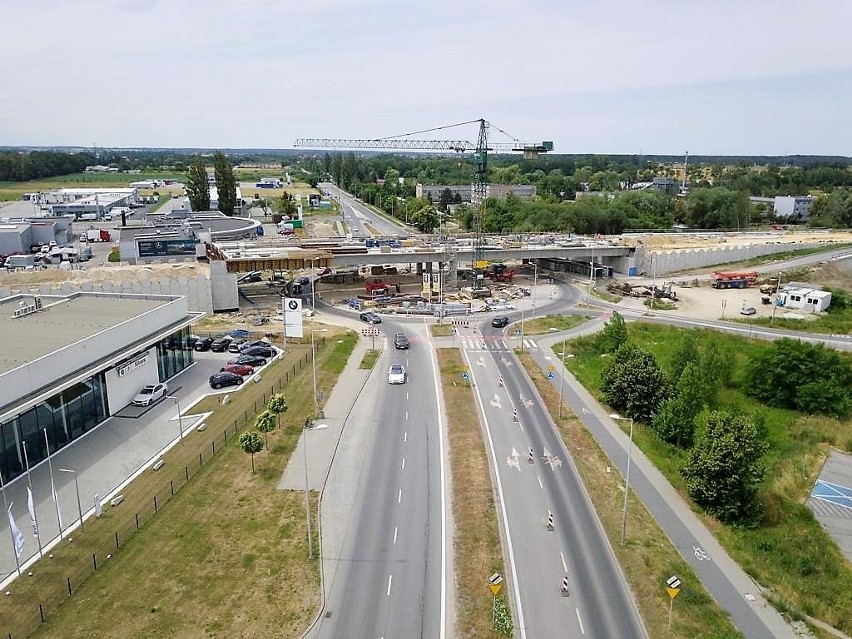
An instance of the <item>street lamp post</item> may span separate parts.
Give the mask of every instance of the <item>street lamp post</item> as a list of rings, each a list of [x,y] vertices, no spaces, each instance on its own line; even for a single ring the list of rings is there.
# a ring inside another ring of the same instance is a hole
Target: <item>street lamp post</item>
[[[174,400],[177,408],[178,413],[178,417],[180,436],[180,440],[182,444],[184,440],[184,433],[182,423],[182,414],[178,398],[173,395],[165,395],[165,397]]]
[[[59,471],[62,472],[70,473],[73,475],[75,486],[79,518],[80,526],[80,530],[83,531],[83,520],[81,502],[78,480],[76,471],[70,469],[60,468]]]
[[[625,541],[629,489],[633,433],[634,421],[632,417],[623,417],[614,413],[608,416],[615,420],[629,420],[630,428],[627,464],[625,478],[625,489],[620,542],[623,546]]]
[[[311,419],[306,419],[305,425],[303,429],[303,453],[305,484],[305,502],[307,529],[309,552],[309,559],[313,559],[312,531],[310,509],[308,471],[307,440],[308,429],[312,427],[313,423]],[[315,405],[316,403],[316,392],[315,394]]]
[[[565,371],[565,355],[566,343],[564,340],[561,345],[562,347],[561,355],[562,365],[562,369],[560,372],[560,385],[559,396],[558,419],[561,420],[562,413],[563,397],[563,391]]]
[[[318,332],[327,333],[328,329],[323,329],[311,330],[311,342],[312,364],[313,388],[314,414],[315,419],[319,417],[316,371],[316,365],[315,361],[316,357],[316,352],[314,334]]]
[[[536,302],[537,280],[537,265],[534,261],[532,264],[534,268],[534,274],[533,293],[532,297],[533,317],[534,319],[536,316]]]

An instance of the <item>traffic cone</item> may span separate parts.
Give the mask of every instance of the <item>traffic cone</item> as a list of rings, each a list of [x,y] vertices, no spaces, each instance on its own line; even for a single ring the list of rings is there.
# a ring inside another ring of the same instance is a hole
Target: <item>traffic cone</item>
[[[566,575],[562,580],[561,589],[561,593],[563,597],[568,597],[570,593],[569,591],[568,578]]]
[[[532,464],[533,462],[534,464],[534,453],[532,448],[528,448],[528,463]]]
[[[548,512],[547,528],[550,532],[554,530],[554,520],[552,512],[549,509]]]

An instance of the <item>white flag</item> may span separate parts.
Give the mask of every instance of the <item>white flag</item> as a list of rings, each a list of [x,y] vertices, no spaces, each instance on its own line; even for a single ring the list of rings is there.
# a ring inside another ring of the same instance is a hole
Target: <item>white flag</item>
[[[10,502],[8,512],[8,519],[14,542],[14,547],[17,558],[20,558],[23,552],[25,543],[25,539],[17,525],[11,512],[13,504]]]
[[[28,509],[31,521],[33,536],[38,537],[38,526],[35,511],[31,489],[27,486],[28,500]]]
[[[99,494],[94,494],[94,505],[96,517],[101,517],[102,511],[101,498]]]
[[[52,497],[55,505],[59,527],[61,531],[63,527],[63,523],[61,518],[61,514],[59,505],[58,498],[53,481],[51,481]]]

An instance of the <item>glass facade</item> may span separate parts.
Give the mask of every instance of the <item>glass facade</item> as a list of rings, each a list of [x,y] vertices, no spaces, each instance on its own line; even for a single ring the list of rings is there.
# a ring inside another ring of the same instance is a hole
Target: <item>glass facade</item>
[[[160,341],[156,345],[159,382],[168,380],[192,364],[193,360],[193,351],[189,346],[190,328],[185,328]]]
[[[105,374],[101,373],[66,389],[28,410],[9,422],[0,425],[0,469],[6,482],[26,471],[25,447],[29,465],[33,466],[47,457],[47,451],[44,431],[46,430],[51,454],[95,427],[109,415],[106,388]]]
[[[105,373],[101,372],[56,394],[8,422],[0,424],[0,472],[5,483],[26,472],[26,461],[24,455],[24,443],[30,467],[47,458],[47,451],[44,432],[46,428],[51,454],[96,427],[111,414],[108,404]],[[188,345],[190,333],[188,328],[177,332],[157,343],[156,347],[159,381],[166,381],[193,363],[193,351]]]

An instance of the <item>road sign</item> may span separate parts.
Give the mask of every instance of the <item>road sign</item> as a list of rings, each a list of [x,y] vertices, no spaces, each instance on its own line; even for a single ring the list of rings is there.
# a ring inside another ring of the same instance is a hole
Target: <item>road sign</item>
[[[554,378],[554,374],[552,371],[547,373],[547,378],[552,380]]]
[[[502,588],[502,584],[489,584],[489,588],[494,596],[495,596],[500,592]]]
[[[469,379],[469,375],[467,371],[466,371],[462,373],[462,378],[463,380],[467,380]]]
[[[667,587],[667,591],[671,599],[674,599],[678,595],[680,591],[681,581],[678,577],[673,575],[666,581]]]
[[[551,371],[555,370],[555,366],[553,365],[548,365],[548,370]]]
[[[494,573],[489,579],[489,588],[495,598],[502,588],[503,578],[499,573]]]

